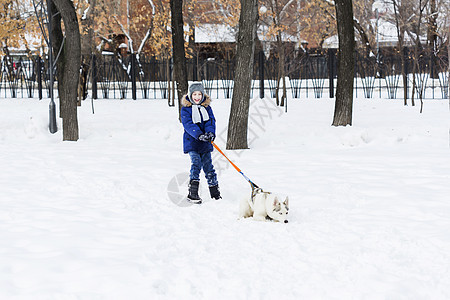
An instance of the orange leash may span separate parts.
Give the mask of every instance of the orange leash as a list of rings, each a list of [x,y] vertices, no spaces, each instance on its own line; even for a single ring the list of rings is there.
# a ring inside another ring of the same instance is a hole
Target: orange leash
[[[224,153],[212,140],[211,142],[215,149],[219,151],[230,163],[245,179],[249,182],[252,188],[253,191],[255,188],[259,188],[259,186],[258,186],[254,183],[238,168]]]

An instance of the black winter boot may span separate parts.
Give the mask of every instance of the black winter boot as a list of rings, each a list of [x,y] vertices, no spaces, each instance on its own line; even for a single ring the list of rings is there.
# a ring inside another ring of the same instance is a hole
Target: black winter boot
[[[193,180],[191,179],[189,183],[189,192],[188,197],[187,197],[189,202],[197,204],[201,204],[202,202],[202,201],[198,194],[199,188],[199,181],[197,180]]]
[[[218,185],[213,185],[215,186],[209,186],[210,194],[212,199],[217,200],[222,199]]]

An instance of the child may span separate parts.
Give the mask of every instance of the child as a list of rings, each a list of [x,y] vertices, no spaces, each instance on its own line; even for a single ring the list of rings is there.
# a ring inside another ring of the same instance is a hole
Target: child
[[[188,201],[192,203],[200,204],[202,201],[198,194],[200,177],[199,177],[201,169],[204,171],[209,187],[211,198],[217,200],[221,199],[220,192],[218,186],[217,176],[212,163],[211,154],[213,147],[211,143],[215,137],[215,118],[210,104],[211,100],[209,96],[205,94],[204,88],[201,82],[194,82],[189,88],[188,94],[184,96],[181,111],[181,120],[184,128],[183,145],[184,153],[189,153],[191,161]]]

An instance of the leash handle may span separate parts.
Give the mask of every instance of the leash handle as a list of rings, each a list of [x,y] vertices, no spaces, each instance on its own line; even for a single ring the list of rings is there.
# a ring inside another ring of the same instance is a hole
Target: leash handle
[[[250,183],[252,190],[259,188],[256,184],[251,181],[238,167],[231,161],[217,145],[212,141],[211,142],[211,143],[214,147],[217,150],[224,156],[237,171]]]

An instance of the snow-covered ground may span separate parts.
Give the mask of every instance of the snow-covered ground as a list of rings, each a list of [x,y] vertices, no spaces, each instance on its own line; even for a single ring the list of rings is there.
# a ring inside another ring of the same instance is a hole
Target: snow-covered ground
[[[187,193],[186,178],[190,165],[188,156],[182,153],[182,127],[178,121],[177,109],[168,107],[166,101],[142,100],[135,101],[101,100],[95,102],[95,115],[87,101],[79,110],[80,138],[79,142],[62,142],[61,130],[52,136],[47,130],[48,102],[35,100],[1,100],[0,127],[0,299],[397,299],[450,299],[450,114],[448,101],[426,101],[422,115],[417,107],[403,106],[401,100],[355,99],[353,127],[331,127],[334,105],[330,99],[292,100],[287,115],[265,100],[253,101],[251,109],[250,150],[225,152],[257,184],[267,190],[290,195],[290,222],[286,224],[237,219],[240,199],[250,194],[250,185],[216,153],[214,158],[224,199],[215,202],[209,199],[206,183],[202,178],[201,194],[205,202],[201,206],[185,205],[178,200]],[[221,99],[212,102],[220,134],[216,141],[224,150],[230,100]]]

